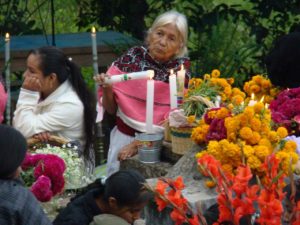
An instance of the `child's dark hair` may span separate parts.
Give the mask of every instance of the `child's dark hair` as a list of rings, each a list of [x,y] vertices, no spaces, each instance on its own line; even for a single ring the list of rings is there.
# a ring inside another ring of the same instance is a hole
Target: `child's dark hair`
[[[38,55],[40,58],[40,64],[39,66],[44,76],[48,76],[52,73],[56,73],[59,83],[62,83],[68,79],[79,97],[84,107],[84,130],[86,143],[84,147],[83,153],[85,160],[89,161],[91,160],[90,149],[93,143],[94,137],[94,125],[96,112],[95,111],[95,101],[94,96],[88,88],[81,73],[80,68],[74,63],[67,58],[63,51],[58,48],[51,46],[46,46],[48,47],[43,47],[30,51],[29,55],[30,54]]]
[[[300,86],[300,78],[297,74],[300,70],[300,65],[299,61],[300,57],[300,32],[293,32],[282,37],[276,41],[274,43],[273,49],[270,51],[265,60],[268,75],[271,81],[274,85],[286,88],[292,88]]]
[[[121,170],[111,175],[111,176],[106,179],[104,184],[103,179],[98,179],[93,183],[86,187],[84,191],[78,196],[76,198],[80,196],[86,192],[90,190],[97,190],[95,193],[95,197],[101,196],[104,201],[108,203],[109,197],[114,197],[117,201],[117,202],[120,207],[133,205],[146,202],[154,196],[144,188],[145,179],[138,171],[132,170]]]

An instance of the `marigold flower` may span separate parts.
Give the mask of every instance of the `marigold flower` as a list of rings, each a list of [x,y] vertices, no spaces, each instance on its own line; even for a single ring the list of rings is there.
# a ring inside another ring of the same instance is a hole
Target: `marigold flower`
[[[284,127],[279,127],[277,130],[277,132],[278,136],[282,139],[286,137],[288,134],[288,132],[286,128]]]
[[[292,141],[293,140],[289,140],[287,141],[286,141],[284,146],[283,149],[284,151],[289,152],[295,152],[296,148],[297,150],[297,146],[296,142]]]
[[[252,155],[247,159],[247,165],[252,169],[256,170],[260,168],[261,164],[261,162],[256,156]]]
[[[244,145],[246,146],[243,146],[243,153],[246,157],[247,158],[248,158],[252,155],[254,154],[254,148],[253,150],[252,146],[248,145]]]
[[[207,80],[208,80],[212,77],[208,74],[204,74],[204,78],[202,79]]]
[[[190,124],[194,123],[196,118],[195,115],[192,115],[187,117],[187,122]]]
[[[264,103],[260,102],[257,102],[256,105],[255,103],[253,107],[255,112],[258,113],[259,113],[265,108]]]
[[[256,75],[252,77],[252,79],[255,83],[260,84],[261,84],[264,79],[265,81],[265,78],[260,75]]]
[[[214,69],[211,74],[212,77],[214,78],[218,78],[220,75],[220,71],[218,69]]]
[[[206,182],[205,180],[205,184],[208,188],[212,188],[216,186],[216,183],[215,182],[211,180],[207,180]]]
[[[259,145],[255,147],[255,155],[262,161],[264,161],[267,156],[269,155],[269,151],[268,147],[260,145]]]
[[[261,86],[265,89],[267,89],[271,87],[272,85],[270,81],[271,80],[265,79],[263,81],[262,79]]]
[[[244,100],[244,98],[240,95],[237,95],[233,96],[231,101],[236,105],[240,105]]]
[[[277,133],[278,132],[272,131],[270,131],[268,135],[270,141],[273,142],[278,142],[279,141],[279,137]]]
[[[253,132],[251,128],[249,127],[242,127],[240,131],[239,132],[239,133],[242,139],[243,138],[245,140],[247,140],[251,138],[252,138],[253,134]]]
[[[261,89],[259,85],[254,85],[250,86],[250,89],[251,93],[258,93],[262,90]]]
[[[261,121],[257,118],[252,118],[250,121],[250,125],[252,130],[256,131],[260,131],[261,127]]]
[[[256,144],[260,141],[261,137],[261,135],[257,132],[255,131],[251,134],[253,134],[251,138],[250,137],[249,141],[252,145]]]

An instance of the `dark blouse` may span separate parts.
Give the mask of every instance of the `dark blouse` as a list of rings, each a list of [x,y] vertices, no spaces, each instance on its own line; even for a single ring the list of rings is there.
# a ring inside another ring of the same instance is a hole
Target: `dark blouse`
[[[59,214],[53,222],[53,225],[88,225],[93,221],[93,217],[102,213],[98,206],[97,205],[95,200],[95,196],[97,192],[97,190],[91,190],[79,197],[70,202]]]
[[[154,79],[157,80],[163,81],[168,83],[169,81],[170,70],[173,69],[174,73],[181,69],[181,65],[183,64],[186,71],[186,85],[190,77],[190,63],[189,58],[185,57],[178,58],[167,61],[169,62],[162,63],[158,62],[152,58],[148,51],[146,47],[142,46],[137,46],[130,49],[115,61],[114,60],[113,65],[117,66],[121,70],[128,73],[149,70],[154,70],[155,74]]]

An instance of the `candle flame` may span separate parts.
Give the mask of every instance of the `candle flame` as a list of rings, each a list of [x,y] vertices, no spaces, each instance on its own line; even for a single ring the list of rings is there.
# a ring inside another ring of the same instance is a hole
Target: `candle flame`
[[[93,26],[91,30],[91,31],[93,34],[96,33],[96,30],[94,26]]]
[[[6,33],[5,35],[5,39],[9,39],[10,37],[9,33]]]
[[[148,75],[150,80],[153,79],[154,75],[154,71],[152,70],[148,70]]]
[[[265,109],[268,109],[269,108],[269,104],[267,103],[265,103]]]
[[[255,96],[253,92],[251,95],[251,100],[254,100]]]
[[[173,75],[174,74],[174,70],[172,68],[170,71],[170,75]]]
[[[263,104],[264,99],[264,95],[260,100],[260,102],[262,102]]]
[[[184,65],[182,63],[181,65],[181,71],[185,70],[184,69]]]

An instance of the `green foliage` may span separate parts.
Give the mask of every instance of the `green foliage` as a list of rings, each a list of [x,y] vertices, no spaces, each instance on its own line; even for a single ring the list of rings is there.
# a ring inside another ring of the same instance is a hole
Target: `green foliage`
[[[83,76],[85,81],[88,86],[89,89],[93,92],[95,92],[95,82],[93,78],[93,67],[82,67],[81,70]]]

